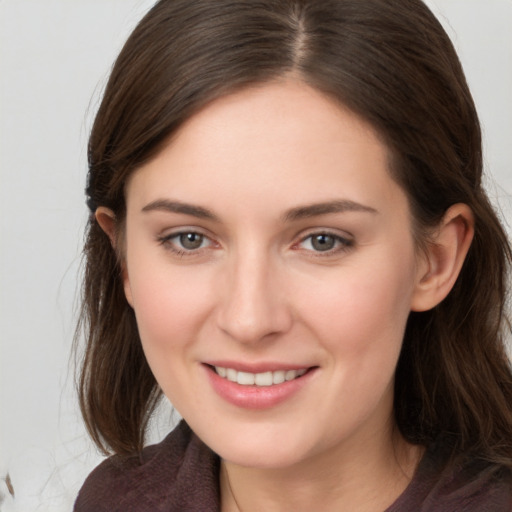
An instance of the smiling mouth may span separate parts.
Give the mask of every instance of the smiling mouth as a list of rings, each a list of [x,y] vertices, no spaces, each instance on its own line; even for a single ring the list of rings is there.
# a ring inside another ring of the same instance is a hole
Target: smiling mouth
[[[232,368],[228,368],[217,366],[210,367],[214,370],[217,375],[229,381],[245,386],[252,386],[267,387],[280,384],[297,379],[301,377],[308,372],[309,368],[294,370],[286,370],[270,371],[258,373],[253,373],[241,371],[238,371]]]

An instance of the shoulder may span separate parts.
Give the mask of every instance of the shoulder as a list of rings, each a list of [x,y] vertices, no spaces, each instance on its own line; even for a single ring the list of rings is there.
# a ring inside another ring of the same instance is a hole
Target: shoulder
[[[450,440],[441,439],[431,445],[425,454],[410,485],[394,504],[385,512],[403,512],[414,510],[421,512],[463,512],[467,511],[484,512],[512,512],[512,474],[510,470],[502,466],[469,456],[460,456],[454,464],[447,464],[447,456],[449,452]]]
[[[136,512],[149,510],[188,511],[217,511],[219,500],[218,481],[219,461],[217,456],[195,436],[183,420],[161,443],[144,448],[142,454],[128,458],[112,457],[105,460],[89,475],[82,487],[75,503],[74,512],[95,512],[110,511]]]

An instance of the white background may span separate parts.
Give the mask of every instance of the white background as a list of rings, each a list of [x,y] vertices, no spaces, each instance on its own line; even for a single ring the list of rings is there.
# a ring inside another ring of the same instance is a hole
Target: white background
[[[84,432],[77,410],[70,353],[77,307],[77,292],[82,234],[87,215],[83,193],[86,171],[86,139],[111,64],[130,30],[153,2],[149,0],[0,0],[0,430],[0,512],[63,511],[71,510],[74,498],[85,476],[100,459]],[[508,219],[512,221],[512,29],[512,0],[433,0],[429,3],[440,17],[459,50],[481,117],[484,129],[486,167],[491,178],[488,182],[490,194]],[[8,472],[15,492],[15,499],[8,494],[4,479]],[[166,432],[166,413],[160,423],[157,435]]]

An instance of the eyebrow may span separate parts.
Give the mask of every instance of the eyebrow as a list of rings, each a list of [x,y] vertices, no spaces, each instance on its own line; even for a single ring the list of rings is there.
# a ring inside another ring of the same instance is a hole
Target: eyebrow
[[[218,217],[212,212],[206,208],[177,201],[173,201],[165,199],[158,199],[148,204],[142,208],[142,212],[159,211],[166,211],[172,213],[184,214],[207,220],[218,221]]]
[[[335,200],[331,201],[296,207],[289,210],[282,217],[284,221],[295,221],[307,218],[334,213],[357,212],[363,212],[375,214],[379,212],[371,207],[349,200]],[[212,211],[200,206],[190,204],[166,199],[158,199],[148,204],[142,208],[142,212],[161,211],[188,215],[199,218],[218,222],[219,218]]]
[[[334,200],[332,201],[319,203],[293,208],[286,212],[283,217],[285,221],[294,221],[317,216],[335,213],[356,212],[364,212],[374,214],[378,214],[377,210],[371,207],[349,200]]]

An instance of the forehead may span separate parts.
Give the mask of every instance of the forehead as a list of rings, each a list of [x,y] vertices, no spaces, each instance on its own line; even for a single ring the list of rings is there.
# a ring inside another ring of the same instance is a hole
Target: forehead
[[[298,204],[337,199],[347,199],[361,203],[394,201],[397,186],[388,173],[388,149],[369,124],[315,89],[297,81],[282,81],[245,89],[213,101],[187,121],[158,155],[150,162],[134,173],[128,184],[128,203],[135,201],[142,207],[144,202],[154,201],[160,195],[194,203],[207,201],[209,208],[226,207],[226,201],[248,208],[253,205],[268,209],[269,205],[289,208]]]

